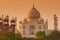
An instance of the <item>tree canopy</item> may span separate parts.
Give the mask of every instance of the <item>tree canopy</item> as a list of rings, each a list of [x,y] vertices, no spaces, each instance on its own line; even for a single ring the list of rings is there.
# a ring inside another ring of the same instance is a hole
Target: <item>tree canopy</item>
[[[53,31],[48,37],[48,38],[53,39],[60,39],[60,32],[56,31]]]
[[[45,39],[46,36],[44,32],[39,31],[39,32],[36,33],[36,39]]]
[[[0,36],[0,39],[3,40],[22,40],[22,38],[21,34],[17,34],[13,32],[6,32]]]

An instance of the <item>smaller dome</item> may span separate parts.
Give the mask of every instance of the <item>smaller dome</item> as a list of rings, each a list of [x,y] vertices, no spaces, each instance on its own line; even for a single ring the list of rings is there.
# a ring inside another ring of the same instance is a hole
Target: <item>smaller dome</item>
[[[28,19],[24,18],[23,22],[27,22],[27,20]]]
[[[14,24],[15,21],[14,17],[13,19],[12,17],[11,22],[13,22]]]
[[[44,19],[42,18],[39,20],[42,22],[44,22]]]
[[[21,24],[22,24],[22,21],[18,22]]]
[[[41,24],[43,24],[44,23],[44,19],[42,18],[41,17],[38,23]]]
[[[30,19],[39,19],[40,17],[40,13],[34,6],[27,14],[27,18]]]
[[[2,20],[1,16],[0,19],[1,20]]]

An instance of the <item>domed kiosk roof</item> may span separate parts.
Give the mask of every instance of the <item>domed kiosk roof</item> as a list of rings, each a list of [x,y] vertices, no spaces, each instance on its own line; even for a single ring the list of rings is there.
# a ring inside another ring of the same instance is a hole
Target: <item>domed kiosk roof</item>
[[[40,13],[33,5],[33,7],[27,14],[27,18],[30,19],[39,19],[40,17]]]

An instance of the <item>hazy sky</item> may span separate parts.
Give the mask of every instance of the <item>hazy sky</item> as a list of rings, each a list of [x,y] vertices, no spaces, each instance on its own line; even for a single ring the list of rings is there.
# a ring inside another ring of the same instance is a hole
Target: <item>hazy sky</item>
[[[7,15],[7,13],[10,17],[11,18],[16,16],[17,17],[19,21],[24,19],[26,17],[26,13],[28,13],[29,9],[30,11],[33,5],[33,0],[0,0],[0,17],[2,14]],[[48,19],[49,25],[49,29],[53,29],[54,24],[52,23],[54,23],[53,19],[54,21],[53,16],[55,14],[56,14],[58,18],[58,27],[60,27],[60,22],[59,24],[60,20],[60,0],[36,0],[36,2],[34,4],[36,9],[39,10],[40,13],[42,18],[45,20]]]

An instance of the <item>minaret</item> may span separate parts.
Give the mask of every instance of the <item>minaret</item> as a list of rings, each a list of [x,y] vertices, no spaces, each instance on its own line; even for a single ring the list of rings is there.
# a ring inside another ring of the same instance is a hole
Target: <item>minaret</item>
[[[9,25],[9,16],[7,15],[3,20],[3,32],[4,32],[8,31]]]
[[[3,20],[0,16],[0,33],[2,33],[3,24]]]
[[[13,32],[15,32],[15,28],[17,24],[16,23],[16,16],[15,19],[13,17],[10,22],[11,23],[10,27],[10,31]]]
[[[46,20],[46,28],[48,31],[48,20]]]
[[[9,16],[7,15],[3,20],[3,25],[5,26],[9,26]]]
[[[45,32],[47,36],[48,34],[48,20],[46,20],[45,25]]]
[[[54,13],[54,30],[57,31],[58,29],[58,21],[57,23],[58,20],[56,15]]]

